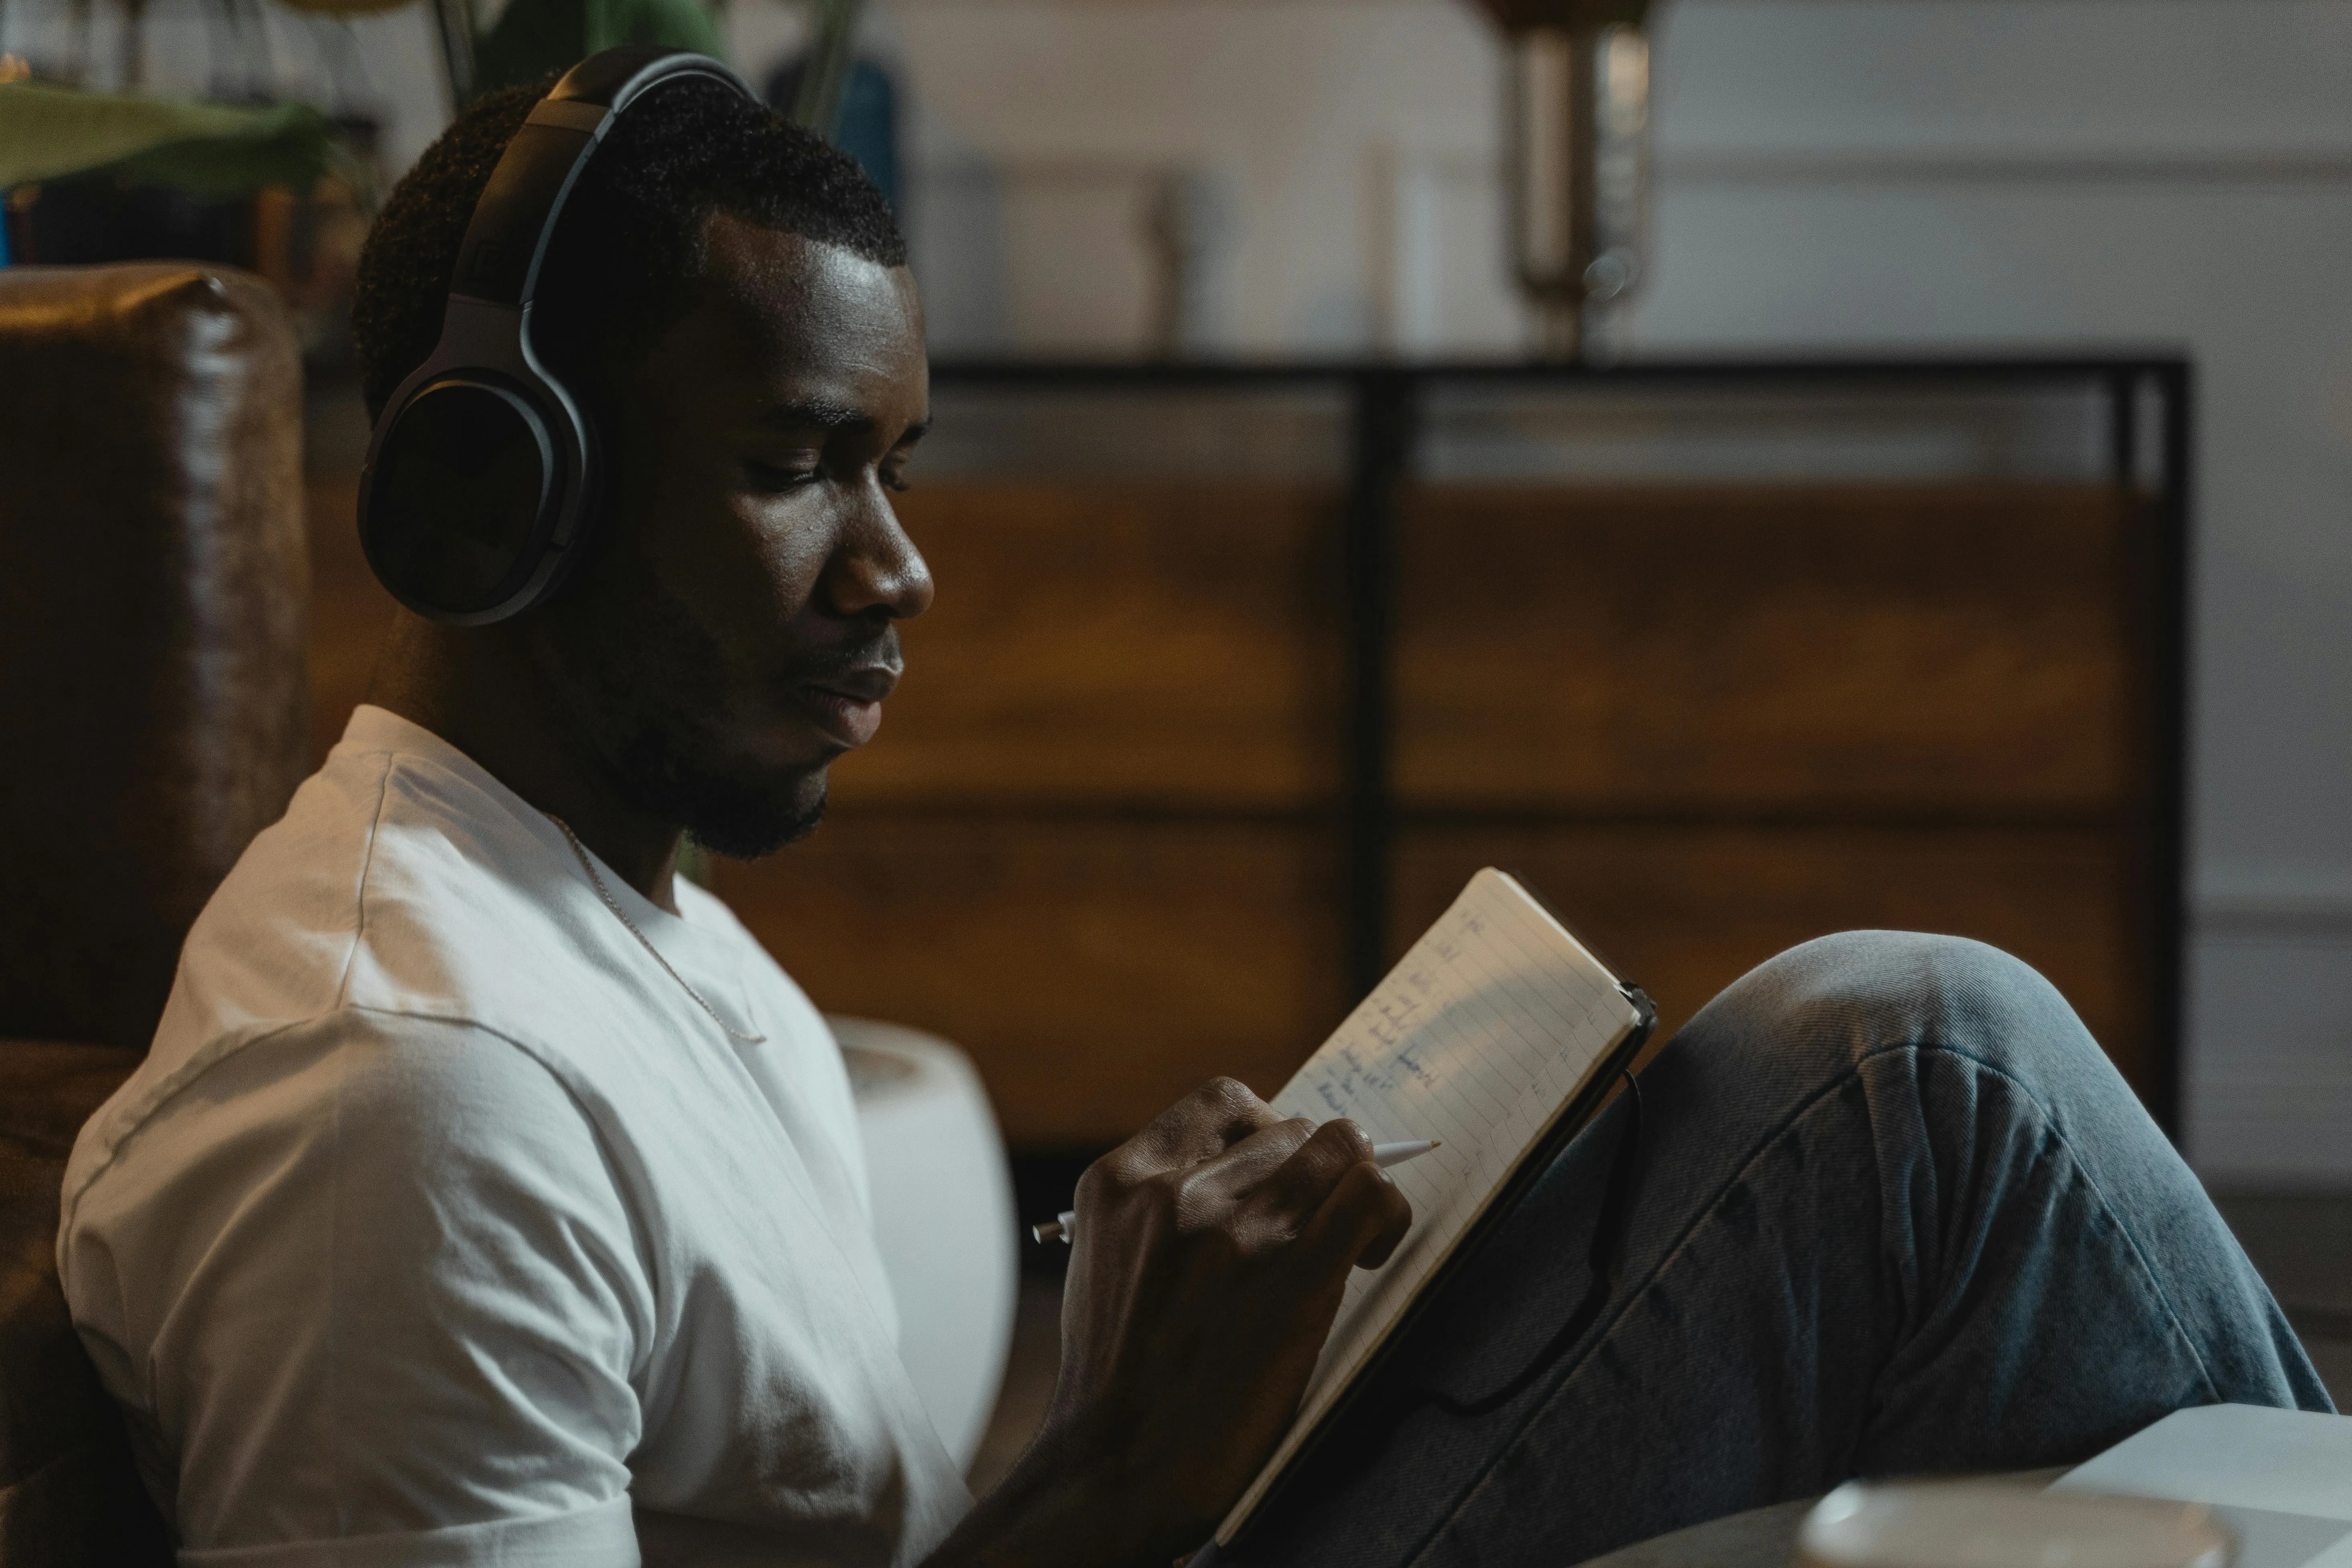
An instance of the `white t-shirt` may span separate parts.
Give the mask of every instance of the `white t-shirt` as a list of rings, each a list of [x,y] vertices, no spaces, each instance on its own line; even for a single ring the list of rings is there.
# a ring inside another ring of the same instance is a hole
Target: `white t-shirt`
[[[76,1325],[128,1419],[147,1482],[179,1531],[184,1563],[374,1568],[394,1564],[905,1563],[928,1552],[971,1501],[896,1354],[897,1313],[874,1246],[855,1111],[838,1048],[810,1003],[713,897],[682,884],[673,917],[598,866],[604,886],[677,973],[666,973],[600,898],[559,828],[448,744],[386,711],[364,707],[281,821],[257,837],[194,927],[151,1057],[80,1133],[65,1181],[58,1265]],[[764,1039],[735,1041],[687,994],[682,978],[735,1030]]]

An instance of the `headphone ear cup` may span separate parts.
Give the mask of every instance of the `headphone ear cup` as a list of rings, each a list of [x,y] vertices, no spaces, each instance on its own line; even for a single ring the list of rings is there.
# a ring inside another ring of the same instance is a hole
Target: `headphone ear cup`
[[[427,384],[399,408],[381,439],[363,489],[361,515],[362,545],[380,581],[406,605],[433,618],[461,623],[495,620],[522,606],[513,602],[542,574],[541,560],[553,531],[562,487],[556,444],[540,410],[520,392],[497,381],[453,375]]]
[[[569,548],[547,592],[551,595],[569,577],[590,563],[606,539],[610,513],[615,502],[618,473],[612,422],[607,418],[601,400],[567,383],[564,389],[571,401],[573,431],[580,456],[580,493]]]

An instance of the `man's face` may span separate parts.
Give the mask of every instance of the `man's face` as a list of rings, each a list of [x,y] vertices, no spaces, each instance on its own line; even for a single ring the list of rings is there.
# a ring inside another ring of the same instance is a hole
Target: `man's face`
[[[543,666],[627,796],[724,855],[762,856],[807,833],[822,815],[829,762],[871,738],[902,662],[895,620],[922,612],[933,594],[926,565],[898,523],[888,499],[929,416],[920,309],[909,274],[796,236],[774,233],[719,213],[708,221],[708,267],[691,310],[656,339],[643,360],[600,387],[614,461],[604,546],[546,612],[536,647]]]

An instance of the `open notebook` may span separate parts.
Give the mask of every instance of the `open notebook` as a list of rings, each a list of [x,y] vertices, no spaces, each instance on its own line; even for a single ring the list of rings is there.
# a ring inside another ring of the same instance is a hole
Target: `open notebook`
[[[1477,873],[1452,906],[1271,1101],[1285,1117],[1352,1118],[1374,1142],[1437,1139],[1444,1146],[1391,1173],[1415,1209],[1412,1232],[1382,1268],[1354,1272],[1297,1415],[1282,1445],[1220,1527],[1215,1543],[1229,1546],[1453,1262],[1594,1112],[1655,1021],[1648,998],[1612,973],[1516,879],[1490,868]]]

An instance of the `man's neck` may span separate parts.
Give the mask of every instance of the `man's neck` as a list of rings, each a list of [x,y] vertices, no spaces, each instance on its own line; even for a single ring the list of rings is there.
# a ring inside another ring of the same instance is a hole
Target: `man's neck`
[[[657,906],[675,913],[675,867],[682,834],[678,826],[649,816],[626,800],[602,755],[571,721],[518,637],[505,628],[453,631],[403,611],[395,622],[371,684],[367,700],[435,733],[499,780],[527,803],[564,824],[622,879]]]

